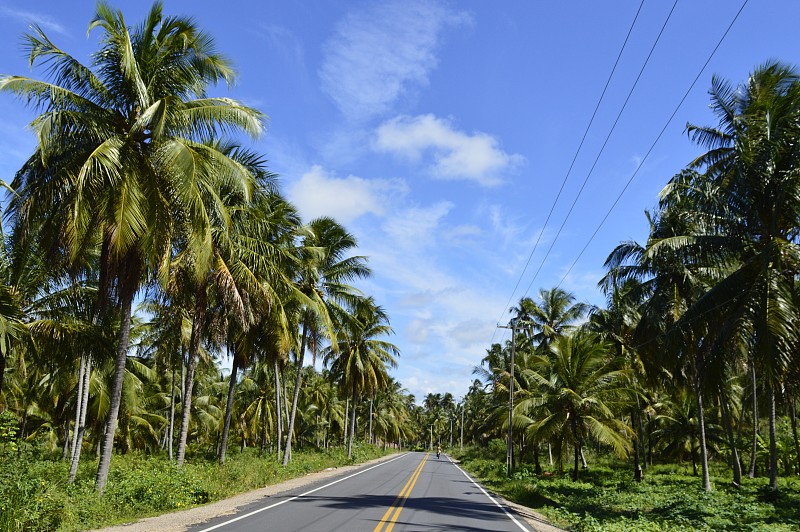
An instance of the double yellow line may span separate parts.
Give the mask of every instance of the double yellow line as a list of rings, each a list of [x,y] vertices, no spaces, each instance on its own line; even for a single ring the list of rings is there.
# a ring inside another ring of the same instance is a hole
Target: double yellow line
[[[374,530],[374,532],[390,532],[400,514],[406,500],[410,494],[425,464],[430,453],[426,454],[390,508],[386,512],[379,523]],[[383,530],[384,525],[387,527]]]

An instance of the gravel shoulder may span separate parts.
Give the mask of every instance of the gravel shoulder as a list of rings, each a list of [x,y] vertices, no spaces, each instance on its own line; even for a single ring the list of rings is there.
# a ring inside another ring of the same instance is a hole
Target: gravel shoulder
[[[233,497],[189,509],[147,518],[131,523],[103,528],[96,532],[184,532],[193,526],[220,516],[233,514],[240,508],[267,497],[301,488],[308,485],[347,473],[372,464],[376,464],[395,457],[397,455],[389,455],[360,464],[328,469],[241,494]],[[493,495],[514,510],[537,532],[556,532],[561,530],[549,524],[543,516],[531,509],[505,500],[493,493]]]

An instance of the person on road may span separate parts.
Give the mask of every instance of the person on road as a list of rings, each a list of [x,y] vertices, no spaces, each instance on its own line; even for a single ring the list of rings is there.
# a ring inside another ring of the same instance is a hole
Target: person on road
[[[437,450],[436,455],[438,460],[442,451],[442,448],[440,444],[437,446]]]

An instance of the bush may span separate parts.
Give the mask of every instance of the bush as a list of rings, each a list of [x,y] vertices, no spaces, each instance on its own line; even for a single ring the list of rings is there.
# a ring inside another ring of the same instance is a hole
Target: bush
[[[487,450],[490,457],[499,460],[505,460],[507,456],[507,445],[505,441],[501,439],[493,439],[489,441]]]
[[[6,410],[0,413],[0,456],[5,456],[18,451],[17,435],[18,429],[18,421],[16,416],[9,410]]]

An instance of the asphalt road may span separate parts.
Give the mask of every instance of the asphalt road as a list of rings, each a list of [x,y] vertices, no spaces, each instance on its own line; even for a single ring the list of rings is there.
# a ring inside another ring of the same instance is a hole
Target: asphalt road
[[[295,531],[420,531],[425,530],[510,531],[531,530],[523,520],[493,498],[444,455],[437,460],[435,453],[408,453],[395,458],[319,484],[305,487],[302,492],[278,494],[240,509],[236,514],[225,516],[191,528],[191,532]]]

